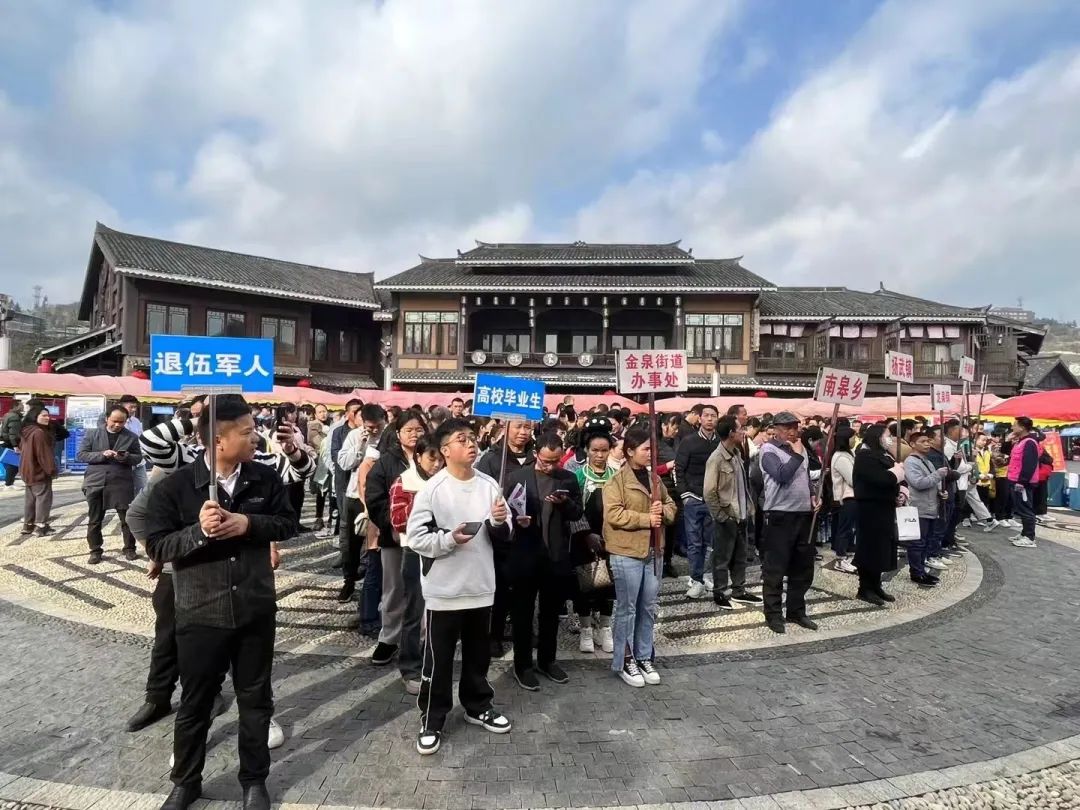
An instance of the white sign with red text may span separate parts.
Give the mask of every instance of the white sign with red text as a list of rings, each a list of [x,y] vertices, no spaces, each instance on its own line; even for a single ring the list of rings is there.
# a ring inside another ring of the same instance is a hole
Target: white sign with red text
[[[912,355],[904,354],[899,352],[889,351],[886,356],[885,378],[897,382],[914,383],[914,359]]]
[[[868,374],[845,370],[823,367],[819,371],[813,399],[819,402],[843,405],[861,406],[866,393],[868,382]]]
[[[625,395],[644,393],[674,393],[688,391],[687,353],[683,350],[617,350],[617,385],[619,393]]]
[[[932,386],[932,403],[935,411],[943,411],[952,408],[952,388],[948,385],[940,385],[936,384]]]
[[[962,356],[960,360],[959,371],[959,378],[964,381],[973,382],[975,378],[975,362],[974,358],[966,356]]]

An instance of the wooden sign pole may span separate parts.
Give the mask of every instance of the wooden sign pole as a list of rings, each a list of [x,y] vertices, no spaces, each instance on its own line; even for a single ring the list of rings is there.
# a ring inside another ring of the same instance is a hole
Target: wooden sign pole
[[[658,462],[657,431],[655,401],[655,393],[649,392],[648,399],[650,434],[650,453],[651,495],[652,503],[661,503],[660,488],[660,481],[657,472]],[[651,528],[651,540],[654,553],[654,571],[657,578],[661,578],[663,553],[662,549],[663,541],[663,529],[661,520],[661,526]]]

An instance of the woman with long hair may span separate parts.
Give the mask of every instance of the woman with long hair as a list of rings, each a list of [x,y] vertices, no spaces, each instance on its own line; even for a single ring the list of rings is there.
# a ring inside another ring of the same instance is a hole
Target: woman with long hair
[[[656,550],[652,543],[652,531],[675,521],[676,507],[665,487],[649,469],[651,436],[648,427],[634,427],[622,438],[626,463],[603,487],[604,511],[603,536],[616,589],[616,608],[613,623],[614,650],[612,668],[629,686],[640,687],[661,682],[654,665],[653,631],[658,612],[659,580],[656,575]],[[652,491],[654,484],[659,493],[659,501],[653,502]]]
[[[52,484],[57,472],[54,449],[55,445],[54,433],[50,423],[50,413],[43,406],[36,406],[29,410],[22,423],[19,448],[21,455],[19,473],[25,485],[24,494],[24,525],[22,531],[23,536],[33,533],[36,525],[38,536],[45,536],[54,532],[48,524],[53,498]]]
[[[582,429],[582,439],[586,452],[586,462],[574,472],[582,492],[584,511],[583,517],[575,526],[571,541],[571,561],[575,567],[587,564],[597,559],[606,560],[607,556],[603,546],[603,523],[604,511],[602,489],[619,469],[608,462],[613,443],[610,420],[602,416],[593,416],[588,419]],[[580,622],[579,648],[580,652],[595,652],[593,613],[598,615],[598,635],[602,651],[612,653],[614,646],[611,623],[615,593],[614,587],[584,592],[578,591],[574,598],[574,608]]]
[[[887,435],[884,425],[875,425],[866,430],[862,448],[856,453],[853,468],[854,497],[856,502],[856,532],[858,540],[853,561],[859,573],[858,599],[880,606],[896,599],[882,589],[882,573],[897,569],[898,537],[896,523],[896,509],[900,495],[900,485],[905,479],[904,467],[890,454],[888,442],[896,441]]]

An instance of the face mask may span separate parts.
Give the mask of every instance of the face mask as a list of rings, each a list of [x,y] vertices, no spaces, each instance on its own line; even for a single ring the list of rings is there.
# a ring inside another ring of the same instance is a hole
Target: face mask
[[[895,445],[895,440],[891,437],[887,437],[884,443],[886,448],[891,448]]]

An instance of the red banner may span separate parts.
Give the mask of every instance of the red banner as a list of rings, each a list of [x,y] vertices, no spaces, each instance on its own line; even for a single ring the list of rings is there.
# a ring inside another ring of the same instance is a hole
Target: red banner
[[[1066,466],[1062,442],[1060,434],[1054,431],[1044,433],[1043,449],[1053,458],[1053,472],[1062,472],[1066,471]]]

